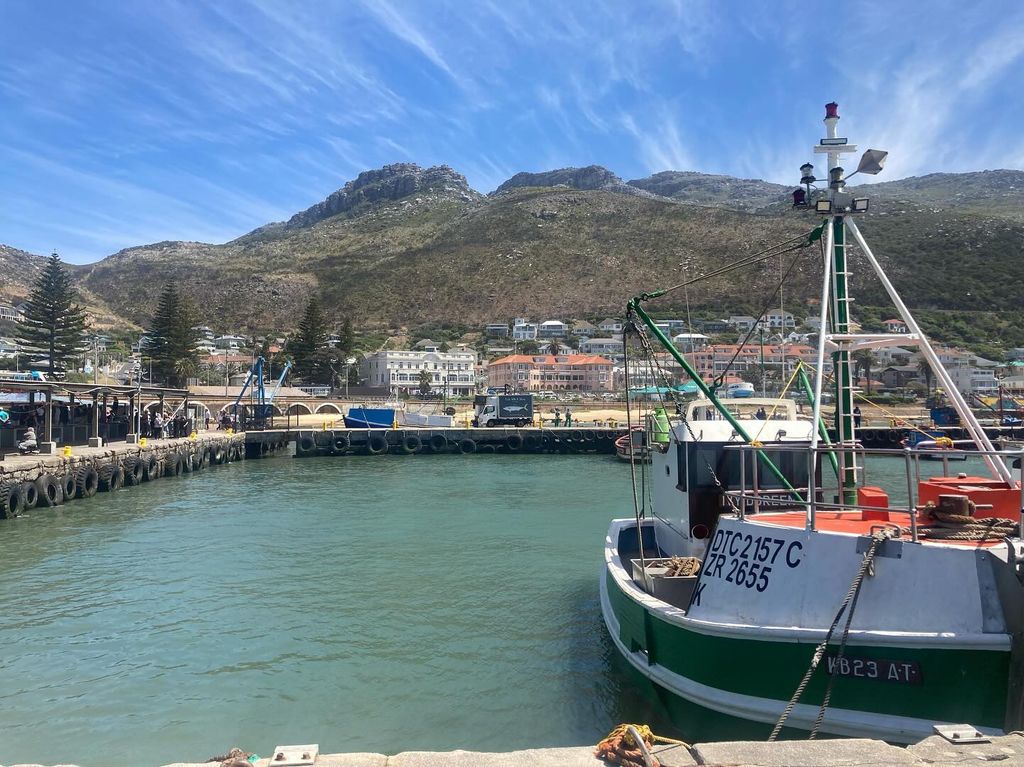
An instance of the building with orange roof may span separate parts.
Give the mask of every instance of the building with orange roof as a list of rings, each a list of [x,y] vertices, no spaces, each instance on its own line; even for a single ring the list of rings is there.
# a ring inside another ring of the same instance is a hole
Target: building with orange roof
[[[490,363],[487,370],[488,387],[500,388],[507,386],[512,390],[525,391],[613,391],[613,364],[611,360],[597,355],[576,354],[560,355],[531,355],[519,354],[503,357]]]

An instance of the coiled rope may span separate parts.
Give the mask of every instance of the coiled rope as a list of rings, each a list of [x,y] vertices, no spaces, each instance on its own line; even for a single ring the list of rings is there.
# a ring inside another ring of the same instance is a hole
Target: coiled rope
[[[768,738],[768,742],[775,741],[802,695],[825,654],[828,645],[845,612],[847,617],[837,653],[836,661],[816,720],[809,737],[815,738],[823,720],[825,712],[829,704],[834,680],[840,666],[861,587],[865,576],[872,572],[872,565],[879,545],[885,540],[898,534],[896,529],[888,527],[874,531],[871,536],[871,541],[848,591],[841,604],[825,637],[815,650],[808,668]]]
[[[656,735],[648,725],[622,723],[615,728],[596,746],[595,755],[612,764],[624,765],[622,767],[659,767],[660,763],[649,750],[656,742],[683,746],[689,749],[690,745],[683,741]]]

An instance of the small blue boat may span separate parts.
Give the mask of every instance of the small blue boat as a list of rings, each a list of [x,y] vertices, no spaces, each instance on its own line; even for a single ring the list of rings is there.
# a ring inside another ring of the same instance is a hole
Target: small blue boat
[[[344,418],[346,428],[393,428],[395,423],[395,408],[380,408],[350,407]]]

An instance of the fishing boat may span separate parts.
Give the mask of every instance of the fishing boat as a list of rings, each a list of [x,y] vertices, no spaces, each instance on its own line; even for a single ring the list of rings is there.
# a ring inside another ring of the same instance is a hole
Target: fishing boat
[[[822,272],[820,341],[813,375],[802,382],[814,414],[802,420],[786,399],[776,402],[768,419],[731,409],[673,347],[644,307],[670,290],[645,293],[628,302],[626,328],[648,354],[661,345],[697,383],[704,397],[669,419],[668,440],[652,444],[651,465],[636,468],[648,491],[634,494],[633,516],[612,521],[606,537],[599,597],[605,624],[617,652],[650,683],[681,729],[708,738],[724,723],[731,737],[830,736],[872,737],[905,744],[930,736],[936,724],[968,724],[990,735],[1019,730],[1024,722],[1024,591],[1021,481],[996,451],[859,230],[856,216],[867,209],[867,200],[847,194],[840,158],[856,148],[837,134],[838,106],[826,106],[826,136],[814,150],[828,156],[827,188],[816,191],[812,165],[801,167],[803,188],[794,191],[794,207],[820,215],[819,223],[795,249],[792,241],[754,255],[758,258],[814,258]],[[866,450],[858,441],[853,416],[852,355],[856,350],[916,344],[946,391],[986,470],[979,475],[929,476],[912,450]],[[861,334],[851,329],[847,250],[851,235],[910,332],[902,334]],[[902,478],[888,487],[866,484],[866,459],[875,452],[902,458]],[[822,420],[821,403],[827,368],[831,368],[837,410],[834,438]],[[880,171],[885,153],[868,149],[857,171]],[[677,576],[665,562],[693,561]],[[733,267],[757,263],[753,255]]]
[[[615,440],[616,457],[620,460],[631,462],[641,462],[645,463],[650,461],[650,449],[647,443],[647,432],[643,427],[635,426],[628,432]]]

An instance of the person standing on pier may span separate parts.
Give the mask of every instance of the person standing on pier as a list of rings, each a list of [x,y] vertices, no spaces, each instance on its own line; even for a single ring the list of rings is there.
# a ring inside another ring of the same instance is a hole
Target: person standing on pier
[[[569,428],[572,424],[572,413],[571,408],[567,406],[565,414],[565,426]]]
[[[855,428],[860,428],[862,419],[862,415],[859,406],[855,406],[852,412],[854,423]]]
[[[556,407],[554,410],[553,424],[555,427],[559,427],[561,423],[561,414],[560,409]]]

